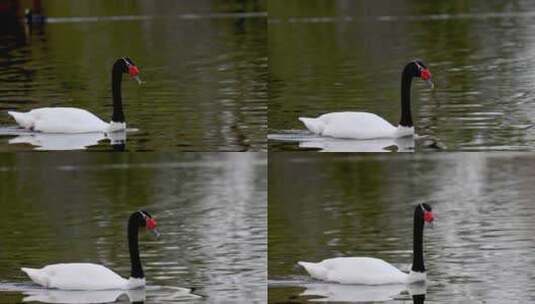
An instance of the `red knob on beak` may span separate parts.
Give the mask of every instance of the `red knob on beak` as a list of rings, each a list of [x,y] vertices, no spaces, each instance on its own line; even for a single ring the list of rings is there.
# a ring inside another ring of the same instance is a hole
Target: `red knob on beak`
[[[131,64],[128,68],[128,72],[131,77],[135,77],[139,74],[139,70],[136,66],[132,65]]]
[[[433,212],[428,211],[424,211],[424,216],[423,214],[424,220],[427,223],[429,223],[433,222],[434,218],[433,214],[431,213]]]
[[[152,230],[156,228],[157,226],[157,224],[155,220],[156,219],[150,218],[146,220],[146,228],[150,230]]]
[[[420,78],[425,81],[429,80],[430,78],[431,80],[432,75],[428,68],[424,69],[420,72]]]

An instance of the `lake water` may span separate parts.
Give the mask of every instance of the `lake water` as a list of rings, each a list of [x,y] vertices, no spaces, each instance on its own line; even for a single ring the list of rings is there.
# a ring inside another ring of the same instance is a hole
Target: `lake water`
[[[269,303],[308,303],[314,301],[381,303],[412,303],[411,295],[425,294],[425,303],[532,303],[535,299],[535,263],[533,229],[534,207],[535,155],[509,152],[505,153],[449,153],[387,156],[373,155],[311,154],[271,154],[269,162],[268,249]],[[340,256],[371,256],[381,258],[404,270],[408,270],[412,261],[412,219],[414,207],[419,202],[431,202],[436,219],[433,228],[424,230],[424,254],[428,277],[427,286],[412,286],[408,292],[404,286],[368,287],[321,283],[312,279],[297,265],[297,261],[320,261],[326,258]]]
[[[271,150],[381,151],[396,143],[362,143],[351,141],[339,141],[311,136],[297,119],[300,116],[314,116],[335,111],[365,111],[378,114],[396,126],[400,117],[400,81],[402,68],[410,60],[421,57],[430,67],[436,87],[431,91],[420,81],[413,82],[412,111],[417,133],[429,139],[409,145],[411,151],[448,150],[535,150],[535,137],[533,100],[535,96],[535,39],[532,34],[535,29],[535,2],[526,0],[510,2],[478,0],[460,4],[454,1],[432,2],[405,0],[397,1],[302,0],[298,1],[271,1],[269,7],[268,36],[270,71],[269,133]],[[408,146],[400,144],[401,151]]]
[[[140,86],[124,77],[123,84],[123,96],[128,127],[139,130],[126,135],[126,149],[130,151],[253,151],[266,150],[267,108],[267,84],[266,1],[159,1],[155,3],[149,0],[113,2],[98,0],[89,2],[43,1],[44,11],[48,18],[48,24],[30,31],[22,25],[0,25],[0,151],[15,151],[36,149],[72,149],[111,150],[110,139],[100,136],[86,136],[54,138],[17,132],[13,120],[5,114],[7,110],[27,111],[33,108],[51,106],[71,106],[87,109],[107,121],[111,120],[111,66],[117,58],[128,56],[139,66],[144,84]],[[26,7],[32,2],[22,1],[22,7]]]
[[[266,303],[266,232],[266,186],[267,180],[266,155],[262,153],[180,154],[149,153],[141,155],[72,154],[68,160],[49,154],[36,154],[0,155],[0,176],[2,180],[0,202],[2,207],[0,231],[0,303],[19,303],[25,298],[47,303],[73,301],[85,302],[89,299],[114,299],[122,294],[116,291],[83,293],[39,289],[19,268],[23,266],[36,267],[62,262],[90,262],[103,264],[123,276],[129,276],[130,266],[126,236],[126,222],[129,215],[140,208],[147,209],[157,220],[161,236],[158,240],[148,233],[140,232],[140,251],[147,282],[145,290],[131,291],[120,299],[120,303],[129,303],[128,296],[134,301],[145,300],[149,303]],[[198,297],[189,295],[179,288],[193,288]]]

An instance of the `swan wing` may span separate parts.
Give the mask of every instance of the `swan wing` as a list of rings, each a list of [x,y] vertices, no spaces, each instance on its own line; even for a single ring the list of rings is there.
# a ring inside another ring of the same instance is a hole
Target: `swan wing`
[[[347,284],[377,285],[406,283],[408,275],[402,272],[392,265],[380,259],[365,257],[345,257],[339,258],[326,259],[319,263],[315,263],[299,262],[299,264],[305,268],[310,275],[314,278],[326,281]]]
[[[20,268],[36,283],[47,288],[54,288],[66,290],[94,290],[117,289],[124,289],[128,288],[128,281],[109,269],[101,265],[89,263],[69,263],[65,264],[55,264],[46,266],[40,269],[24,268]]]
[[[339,138],[358,139],[389,138],[397,137],[397,128],[384,119],[377,115],[372,113],[362,112],[335,112],[322,115],[316,118],[307,118],[303,117],[299,118],[311,132],[319,135]]]
[[[21,127],[41,132],[50,133],[77,133],[100,132],[105,132],[109,125],[95,115],[84,109],[64,107],[50,107],[35,109],[25,113],[11,111],[7,113],[12,116]]]

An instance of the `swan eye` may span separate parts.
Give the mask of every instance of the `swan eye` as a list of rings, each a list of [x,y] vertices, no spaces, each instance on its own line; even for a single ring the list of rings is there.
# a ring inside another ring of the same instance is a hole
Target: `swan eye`
[[[156,220],[152,218],[148,218],[147,220],[146,218],[146,228],[150,230],[154,230],[157,226],[157,224]]]
[[[424,211],[424,216],[423,214],[424,220],[425,222],[429,223],[433,222],[434,218],[434,217],[431,211]]]

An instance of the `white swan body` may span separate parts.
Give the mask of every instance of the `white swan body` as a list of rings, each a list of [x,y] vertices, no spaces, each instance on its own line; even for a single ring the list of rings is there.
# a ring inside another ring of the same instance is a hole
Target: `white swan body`
[[[397,138],[414,135],[414,127],[404,127],[402,126],[396,127],[376,114],[364,112],[334,112],[321,115],[316,118],[310,118],[300,117],[299,120],[303,122],[307,129],[316,134],[323,136],[328,136],[337,138],[358,139],[393,138]]]
[[[113,103],[112,122],[107,123],[88,111],[83,109],[68,107],[48,107],[35,109],[25,113],[12,111],[7,111],[20,126],[28,130],[46,133],[85,133],[100,132],[107,133],[125,130],[126,127],[121,94],[122,74],[128,74],[140,84],[143,82],[139,79],[139,70],[131,60],[130,58],[123,57],[116,60],[112,69],[112,97]]]
[[[392,265],[380,259],[367,257],[340,257],[338,258],[332,258],[324,260],[318,263],[298,262],[313,278],[325,281],[346,284],[377,285],[394,284],[407,284],[426,280],[426,276],[425,272],[421,273],[412,271],[408,274],[401,271]]]
[[[86,133],[99,132],[103,133],[119,131],[126,129],[126,124],[112,122],[108,124],[95,115],[88,111],[83,109],[68,107],[46,107],[32,110],[24,113],[22,112],[8,111],[8,114],[13,117],[20,126],[26,129],[39,132],[50,133]]]
[[[46,288],[55,288],[65,290],[96,290],[119,289],[133,289],[145,286],[145,279],[130,278],[129,280],[123,278],[111,270],[101,265],[89,263],[64,263],[60,264],[54,264],[46,266],[40,269],[24,268],[20,269],[27,274],[33,282]]]

